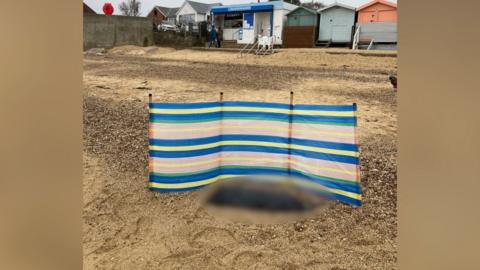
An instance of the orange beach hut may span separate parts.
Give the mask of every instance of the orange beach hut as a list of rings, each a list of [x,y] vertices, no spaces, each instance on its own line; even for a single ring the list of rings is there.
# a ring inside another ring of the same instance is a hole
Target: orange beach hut
[[[396,49],[397,45],[397,5],[398,4],[383,0],[374,0],[357,8],[357,17],[356,28],[353,40],[353,48],[384,49]]]
[[[358,14],[358,23],[379,22],[397,22],[397,5],[394,3],[382,0],[375,0],[361,6],[357,8]]]

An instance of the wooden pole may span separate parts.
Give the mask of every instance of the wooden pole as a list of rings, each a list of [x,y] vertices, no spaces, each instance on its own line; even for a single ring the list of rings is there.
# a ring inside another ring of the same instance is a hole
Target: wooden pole
[[[292,138],[293,112],[293,104],[294,98],[293,100],[294,94],[294,93],[292,90],[290,93],[290,99],[289,114],[289,118],[288,137],[288,174],[290,177],[291,173],[291,144]]]
[[[220,92],[220,102],[223,102],[223,92]]]

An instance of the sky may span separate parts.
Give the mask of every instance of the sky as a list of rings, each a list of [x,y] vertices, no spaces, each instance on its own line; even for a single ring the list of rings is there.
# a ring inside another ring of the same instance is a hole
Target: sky
[[[185,1],[181,0],[140,0],[141,4],[141,12],[140,16],[146,16],[151,10],[153,6],[158,5],[168,7],[178,7]],[[83,0],[84,2],[98,13],[103,15],[102,7],[104,3],[109,2],[114,6],[114,14],[120,14],[119,12],[118,5],[125,0]],[[193,0],[197,2],[212,3],[216,3],[220,2],[225,5],[232,4],[238,4],[256,2],[258,2],[254,0]],[[357,7],[371,1],[372,0],[337,0],[336,2],[342,3],[350,6]],[[335,0],[321,0],[319,1],[325,4],[331,4],[335,2]],[[303,2],[309,2],[312,0],[300,0]],[[396,3],[396,0],[388,0]]]

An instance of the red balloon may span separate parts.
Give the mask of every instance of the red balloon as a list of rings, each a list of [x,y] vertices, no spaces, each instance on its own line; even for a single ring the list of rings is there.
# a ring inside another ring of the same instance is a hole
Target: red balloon
[[[103,6],[103,10],[104,14],[109,15],[113,14],[114,9],[112,4],[107,2],[107,4],[106,2]]]

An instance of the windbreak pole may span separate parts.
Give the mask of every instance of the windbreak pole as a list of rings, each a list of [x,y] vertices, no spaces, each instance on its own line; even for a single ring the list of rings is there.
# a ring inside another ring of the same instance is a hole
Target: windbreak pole
[[[219,130],[220,139],[220,143],[219,145],[220,149],[219,154],[219,162],[218,166],[221,172],[222,165],[223,163],[222,156],[222,152],[223,134],[223,92],[220,92],[219,96],[220,108]]]
[[[149,93],[148,98],[148,113],[149,117],[148,122],[148,139],[150,140],[152,133],[152,126],[150,117],[151,105],[153,97],[151,93]],[[151,155],[149,154],[148,162],[149,176],[151,172],[153,172],[153,164]],[[150,141],[148,144],[150,149]]]
[[[294,93],[292,90],[290,93],[290,99],[289,114],[289,118],[288,137],[288,161],[287,159],[288,165],[288,174],[290,177],[291,173],[291,149],[292,135],[293,115],[293,109]]]

